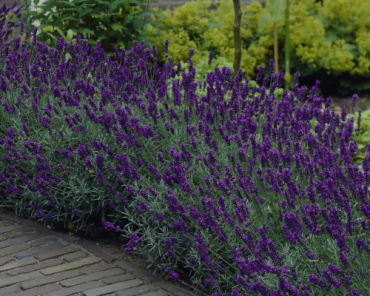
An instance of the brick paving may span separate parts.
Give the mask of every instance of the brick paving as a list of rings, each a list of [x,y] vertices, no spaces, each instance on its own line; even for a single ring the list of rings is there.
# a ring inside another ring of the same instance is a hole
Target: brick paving
[[[161,282],[160,278],[125,262],[92,242],[82,239],[75,239],[52,230],[45,229],[46,231],[24,219],[12,217],[8,214],[0,214],[0,295],[13,296],[102,296],[190,296],[195,294],[165,282]]]

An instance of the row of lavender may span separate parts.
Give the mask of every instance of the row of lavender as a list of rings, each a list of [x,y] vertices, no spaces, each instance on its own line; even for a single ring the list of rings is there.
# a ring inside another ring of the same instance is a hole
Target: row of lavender
[[[353,138],[353,118],[347,120],[345,108],[340,116],[329,108],[330,101],[316,95],[318,83],[306,94],[306,87],[299,87],[297,72],[292,91],[284,91],[281,100],[275,99],[274,90],[282,84],[283,73],[270,75],[262,79],[262,66],[258,78],[263,86],[250,88],[241,71],[232,80],[231,69],[224,68],[208,73],[204,82],[194,82],[195,70],[189,53],[189,71],[185,72],[169,58],[162,71],[157,68],[155,48],[145,49],[143,43],[134,42],[133,49],[115,53],[114,59],[105,56],[99,42],[90,52],[86,42],[77,37],[75,45],[59,38],[55,50],[37,42],[35,29],[31,44],[16,37],[10,51],[9,44],[3,44],[4,31],[0,31],[0,144],[0,181],[2,206],[16,207],[18,213],[27,210],[45,222],[72,221],[81,226],[94,222],[93,218],[99,217],[106,229],[121,231],[130,238],[125,250],[143,254],[151,266],[162,272],[167,271],[172,279],[185,278],[199,290],[214,295],[368,295],[370,208],[367,190],[369,183],[370,153],[363,162],[363,172],[359,171],[350,158],[357,152],[357,145]],[[167,78],[172,78],[172,95],[167,94]],[[196,95],[197,88],[206,89],[208,95],[201,97]],[[230,100],[223,99],[227,91],[233,92]],[[147,64],[154,61],[153,71],[149,73]],[[313,120],[317,121],[313,131],[311,125]]]

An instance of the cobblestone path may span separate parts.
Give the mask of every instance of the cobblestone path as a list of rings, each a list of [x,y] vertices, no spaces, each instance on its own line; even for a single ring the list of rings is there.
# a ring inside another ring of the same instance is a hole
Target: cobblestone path
[[[97,296],[103,295],[112,296],[134,296],[138,295],[147,296],[184,296],[192,294],[170,286],[171,292],[164,290],[169,283],[158,282],[158,278],[144,271],[137,275],[124,269],[126,264],[105,250],[100,248],[93,243],[82,239],[78,241],[54,230],[46,233],[38,228],[25,223],[7,220],[7,216],[0,213],[0,295],[15,296],[61,296],[74,295]]]

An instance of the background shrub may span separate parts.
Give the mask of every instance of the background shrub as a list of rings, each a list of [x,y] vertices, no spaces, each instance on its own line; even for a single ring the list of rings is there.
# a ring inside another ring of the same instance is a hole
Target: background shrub
[[[353,2],[338,0],[324,0],[322,4],[313,0],[300,1],[292,0],[290,4],[291,24],[290,31],[292,36],[291,41],[291,69],[292,73],[299,71],[301,75],[301,83],[314,86],[316,79],[327,82],[321,86],[324,95],[347,95],[353,92],[368,94],[370,89],[370,54],[369,39],[370,23],[366,13],[370,8],[370,2],[357,0]],[[160,61],[164,60],[163,47],[163,42],[166,37],[174,46],[169,53],[174,59],[175,64],[179,61],[185,62],[187,57],[182,49],[186,47],[196,49],[194,56],[195,68],[202,61],[207,60],[209,51],[214,51],[216,60],[221,57],[232,63],[234,54],[232,29],[234,17],[233,3],[229,0],[223,0],[216,2],[220,5],[217,11],[209,11],[210,1],[197,0],[176,8],[172,12],[168,10],[163,12],[168,18],[158,19],[154,17],[155,22],[161,25],[154,28],[149,25],[148,31],[153,33],[160,28],[165,34],[154,39],[153,43],[157,45]],[[248,7],[242,3],[242,26],[241,33],[243,42],[242,57],[242,68],[246,77],[254,78],[258,65],[266,65],[273,56],[273,21],[265,17],[270,13],[270,1],[266,2],[265,8],[258,2],[254,1]],[[279,64],[284,71],[284,40],[285,36],[284,19],[277,24],[279,44]]]
[[[57,37],[63,37],[70,41],[76,34],[80,34],[83,38],[88,40],[89,46],[94,46],[99,39],[105,51],[106,55],[113,56],[114,52],[114,47],[130,49],[133,40],[145,40],[147,46],[151,46],[150,39],[152,38],[146,36],[145,24],[152,24],[153,22],[144,17],[150,14],[159,15],[160,13],[152,11],[147,11],[147,4],[142,0],[123,0],[110,1],[78,0],[74,1],[50,0],[45,1],[42,5],[38,5],[38,0],[35,1],[36,11],[30,11],[31,0],[25,0],[22,12],[22,16],[16,20],[18,22],[23,21],[26,25],[26,29],[33,29],[32,21],[40,21],[38,40],[52,47],[56,45]]]

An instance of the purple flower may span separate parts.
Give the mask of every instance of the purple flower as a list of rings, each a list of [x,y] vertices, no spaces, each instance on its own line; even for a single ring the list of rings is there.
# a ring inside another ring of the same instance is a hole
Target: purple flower
[[[77,154],[83,159],[84,159],[88,156],[91,155],[91,152],[88,146],[88,144],[83,145],[79,144],[78,148],[76,150]]]
[[[172,279],[174,281],[175,281],[179,280],[179,276],[176,272],[172,271],[170,267],[167,267],[166,269],[171,280]]]
[[[258,69],[258,72],[256,77],[256,81],[259,82],[262,78],[263,72],[265,68],[261,65],[260,65]]]
[[[143,235],[140,237],[136,234],[131,233],[128,235],[129,241],[125,249],[126,252],[129,253],[130,253],[133,249],[138,248],[142,245],[142,243],[145,238]]]
[[[210,51],[209,56],[208,65],[210,65],[212,63],[213,55],[214,54],[213,51]]]
[[[73,208],[72,213],[74,213],[76,216],[81,217],[83,214],[84,213],[76,209],[74,209]]]
[[[167,40],[165,40],[164,47],[164,52],[167,53],[168,53],[168,49],[169,41]]]

